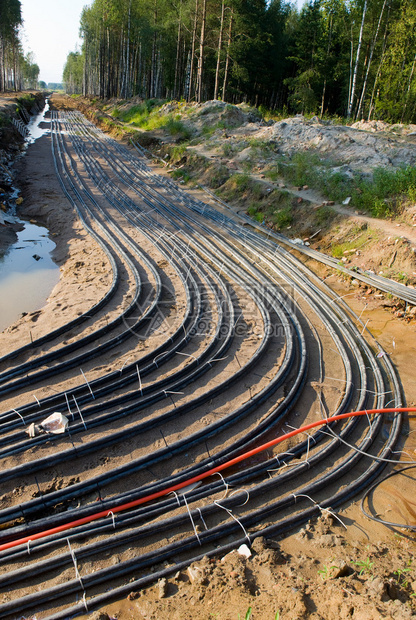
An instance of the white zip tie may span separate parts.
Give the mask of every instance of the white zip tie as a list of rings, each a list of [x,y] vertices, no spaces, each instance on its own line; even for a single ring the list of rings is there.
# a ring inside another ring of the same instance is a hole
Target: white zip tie
[[[210,364],[213,362],[216,362],[225,360],[229,357],[227,356],[220,358],[213,358],[207,362]]]
[[[73,394],[73,398],[79,414],[82,422],[84,426],[85,430],[87,430],[87,427],[83,417],[80,409],[76,400],[75,396]]]
[[[27,550],[29,556],[30,554],[30,546],[31,540],[30,538],[27,542]]]
[[[200,517],[206,530],[208,530],[208,527],[204,519],[201,511],[200,508],[197,508],[198,511],[200,515]]]
[[[215,473],[211,475],[215,476],[213,475],[219,475],[221,479],[224,484],[225,488],[225,492],[223,497],[219,499],[225,499],[228,493],[229,486],[220,472],[215,472]]]
[[[12,412],[13,410],[20,418],[25,426],[26,426],[26,423],[23,417],[17,410],[12,408]]]
[[[180,355],[190,357],[194,359],[197,363],[198,365],[199,361],[194,355],[193,355],[177,351],[175,353]]]
[[[180,508],[181,505],[180,498],[178,494],[174,491],[172,491],[172,493],[175,497]]]
[[[84,589],[83,600],[82,598],[84,605],[84,606],[87,612],[89,612],[89,611],[86,599],[86,593]],[[81,584],[82,586],[82,581]]]
[[[92,397],[95,401],[95,397],[92,390],[90,385],[82,369],[80,367],[80,371],[83,376],[84,379],[88,387]]]
[[[71,555],[75,570],[76,577],[81,583],[83,591],[84,589],[81,579],[80,574],[78,570],[77,561],[75,554],[75,553],[72,549],[69,539],[70,538],[66,538],[69,549],[70,555]]]
[[[107,514],[107,517],[111,515],[113,524],[113,528],[115,531],[116,527],[115,520],[115,516],[114,512],[110,510]]]
[[[153,359],[153,362],[156,366],[157,369],[158,367],[156,360],[160,357],[166,354],[164,352],[159,354]]]
[[[373,433],[373,428],[371,420],[369,415],[366,409],[365,411],[366,415],[369,425],[370,433],[370,437],[372,437]]]
[[[226,511],[229,515],[233,519],[239,524],[243,531],[245,535],[250,544],[250,538],[243,525],[238,518],[233,515],[232,511],[225,507],[221,505],[218,501],[214,500],[214,504],[218,506],[220,508]]]
[[[141,395],[142,397],[143,395],[142,383],[139,368],[137,363],[136,365],[136,369],[138,377],[139,383],[139,387]]]
[[[388,463],[399,464],[415,464],[416,460],[404,461],[398,461],[394,459],[390,459],[379,457],[375,455],[366,452],[357,447],[350,444],[348,442],[332,431],[332,430],[328,425],[328,433],[325,433],[325,431],[321,431],[325,434],[327,434],[333,438],[338,439],[342,443],[351,449],[375,461]],[[403,451],[392,451],[392,454],[407,454],[411,460],[412,459],[411,455]]]
[[[40,408],[41,406],[40,402],[34,393],[33,396],[37,403]]]
[[[312,502],[319,508],[321,512],[326,512],[328,513],[340,522],[343,527],[347,530],[348,529],[347,527],[341,519],[332,511],[327,508],[324,508],[309,496],[305,494],[299,494],[297,495],[292,493],[292,494],[295,499],[295,504],[296,502],[297,497],[305,497],[309,499]]]
[[[123,364],[119,372],[120,372],[121,375],[124,368],[127,363],[129,358],[127,358],[123,363]]]
[[[250,496],[249,492],[245,489],[235,489],[229,496],[230,498],[234,495],[238,493],[243,492],[246,494],[246,498],[243,504],[238,505],[238,507],[241,507],[247,504],[250,498]]]
[[[187,502],[185,494],[182,494],[191,522],[195,535],[201,547],[202,544],[195,525],[191,512],[189,508],[188,502]]]
[[[70,415],[72,415],[72,419],[74,422],[75,417],[74,413],[71,411],[68,397],[66,392],[65,391],[65,396],[68,409]]]

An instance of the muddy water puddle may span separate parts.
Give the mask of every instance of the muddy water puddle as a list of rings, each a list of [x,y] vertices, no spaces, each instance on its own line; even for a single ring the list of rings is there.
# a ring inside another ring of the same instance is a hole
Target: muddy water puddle
[[[27,313],[41,308],[44,304],[52,289],[59,280],[59,267],[52,261],[51,254],[56,244],[48,238],[48,229],[37,225],[20,221],[24,225],[24,229],[17,233],[18,241],[11,246],[5,256],[0,259],[0,331],[2,331],[18,319],[23,312]]]
[[[46,104],[42,111],[31,119],[27,126],[28,132],[29,132],[26,141],[27,146],[28,146],[44,135],[50,133],[50,119],[47,119],[46,116],[49,111],[49,101],[50,100],[46,99]]]
[[[0,259],[0,332],[17,320],[21,315],[41,308],[55,285],[59,280],[59,269],[50,257],[55,245],[48,237],[48,230],[41,226],[20,219],[13,215],[16,211],[15,203],[20,193],[18,189],[14,189],[8,196],[7,201],[11,207],[6,220],[22,227],[21,231],[17,233],[17,240]],[[50,132],[50,120],[45,118],[49,110],[49,103],[46,99],[46,106],[27,124],[28,134],[26,140],[26,150],[38,139]]]

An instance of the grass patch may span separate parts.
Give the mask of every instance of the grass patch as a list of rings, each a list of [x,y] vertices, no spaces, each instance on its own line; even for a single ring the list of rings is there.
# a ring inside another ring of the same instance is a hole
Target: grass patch
[[[173,146],[173,147],[169,149],[169,151],[170,159],[171,163],[176,164],[180,162],[183,158],[187,150],[188,143],[183,143],[182,144]]]
[[[348,234],[349,241],[338,244],[334,244],[331,249],[334,258],[341,258],[345,255],[344,253],[357,249],[358,250],[365,245],[368,247],[378,241],[378,234],[373,230],[369,228],[364,223],[363,225],[354,227]]]
[[[329,206],[323,206],[316,210],[315,219],[317,225],[321,227],[328,227],[337,216],[337,212]]]
[[[398,215],[402,212],[404,202],[409,201],[414,202],[416,199],[416,168],[412,166],[406,166],[394,171],[387,170],[380,168],[374,170],[372,179],[360,179],[356,181],[356,185],[352,193],[354,206],[356,206],[371,213],[374,217],[392,217]]]
[[[279,210],[275,210],[271,218],[273,223],[278,229],[282,229],[292,225],[293,221],[293,216],[292,209],[289,205]]]
[[[321,162],[317,154],[305,151],[303,152],[299,151],[293,155],[290,161],[286,164],[281,163],[280,169],[283,174],[285,179],[298,186],[309,185],[312,187],[316,187],[319,179],[319,167],[321,166]]]
[[[172,136],[181,140],[188,140],[191,136],[191,132],[181,120],[181,115],[177,113],[171,112],[167,114],[160,111],[165,101],[157,99],[150,99],[124,110],[116,107],[112,112],[112,116],[117,119],[134,127],[138,127],[143,130],[148,131],[159,129],[167,131]]]

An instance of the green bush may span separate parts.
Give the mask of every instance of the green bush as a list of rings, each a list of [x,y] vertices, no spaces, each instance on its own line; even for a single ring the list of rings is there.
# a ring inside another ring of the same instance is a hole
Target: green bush
[[[391,217],[400,213],[405,200],[412,200],[416,195],[416,168],[412,166],[406,166],[394,171],[378,168],[374,170],[372,179],[368,178],[358,179],[352,195],[354,205],[369,212],[376,217]]]
[[[287,206],[282,209],[278,210],[273,213],[272,220],[275,226],[279,229],[285,228],[293,224],[293,216],[291,207]]]

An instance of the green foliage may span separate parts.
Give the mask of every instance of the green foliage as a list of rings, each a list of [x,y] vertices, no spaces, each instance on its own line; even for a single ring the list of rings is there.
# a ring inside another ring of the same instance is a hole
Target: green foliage
[[[398,568],[397,570],[393,571],[393,573],[396,577],[398,584],[405,588],[409,585],[410,581],[409,580],[410,575],[408,574],[412,572],[412,559],[410,559],[407,563],[406,567],[404,568]]]
[[[358,207],[369,212],[376,217],[391,217],[400,213],[402,206],[404,200],[414,196],[416,192],[416,168],[412,166],[407,166],[394,171],[379,168],[374,170],[372,178],[357,179],[355,187],[352,193],[354,206]]]
[[[332,255],[336,258],[341,258],[344,256],[344,252],[350,251],[354,249],[359,249],[365,245],[377,242],[378,238],[377,232],[369,228],[366,225],[353,227],[348,234],[350,240],[341,244],[334,244],[332,247]]]
[[[285,179],[298,186],[307,184],[315,187],[322,177],[317,169],[321,163],[317,154],[307,151],[299,151],[293,155],[289,162],[281,162],[280,169]]]
[[[244,620],[250,620],[251,618],[252,613],[252,609],[253,608],[249,607],[244,617]],[[239,613],[238,615],[238,619],[241,620],[241,617]]]
[[[180,161],[185,153],[186,153],[187,147],[187,143],[183,143],[179,145],[176,145],[170,149],[170,158],[172,162],[172,163],[176,163]]]
[[[121,112],[118,108],[115,117],[126,123],[130,123],[136,126],[146,129],[152,112],[155,114],[162,107],[164,100],[148,99],[140,103],[135,105]]]
[[[292,225],[293,221],[293,217],[292,210],[289,206],[287,206],[279,210],[274,211],[272,218],[273,222],[278,229],[282,229],[286,228],[291,225]]]
[[[326,205],[321,207],[316,211],[315,218],[317,225],[323,227],[327,226],[338,216],[335,210],[329,206]]]
[[[359,568],[360,568],[359,575],[366,574],[371,574],[372,570],[373,565],[374,567],[374,562],[371,562],[369,558],[368,558],[364,561],[356,561],[351,563],[355,565]]]
[[[63,72],[63,79],[65,86],[65,92],[68,94],[78,94],[82,93],[84,65],[84,56],[78,52],[69,52]]]

